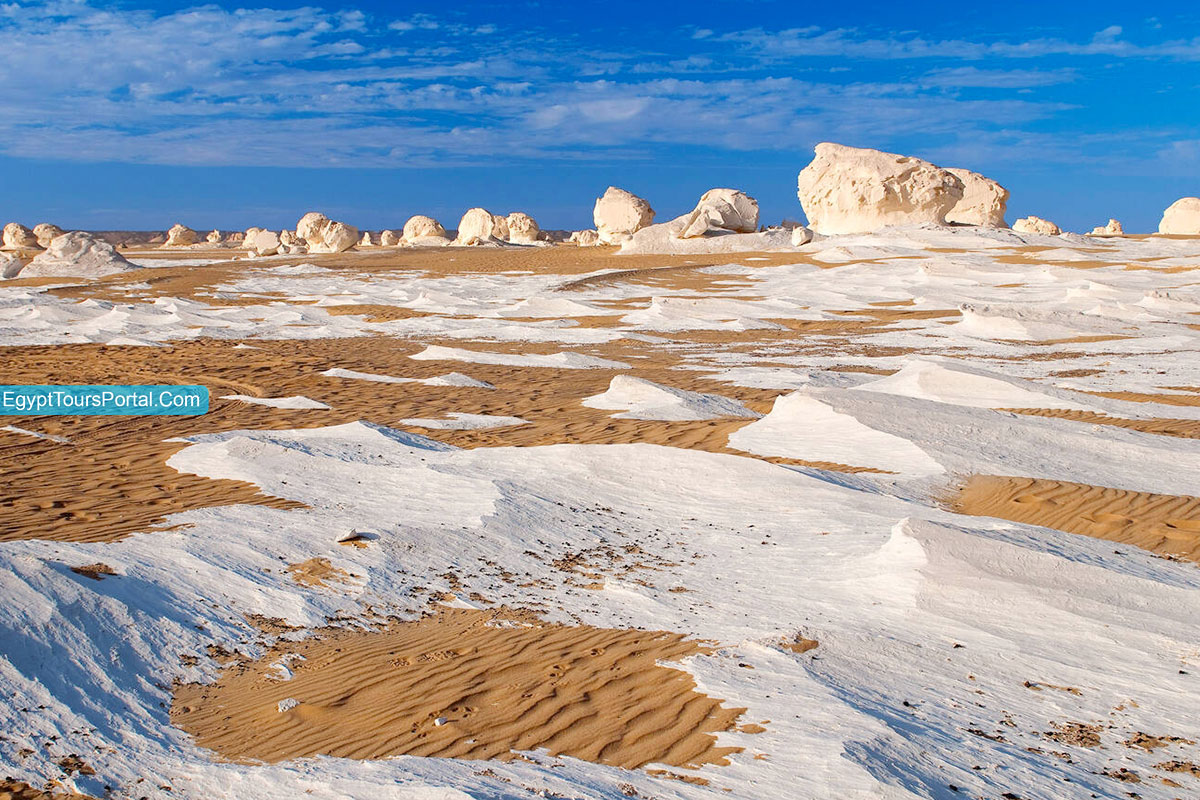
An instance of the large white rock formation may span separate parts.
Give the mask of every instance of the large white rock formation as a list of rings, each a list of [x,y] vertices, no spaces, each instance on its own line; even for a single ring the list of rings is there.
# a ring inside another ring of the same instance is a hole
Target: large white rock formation
[[[164,247],[185,246],[193,245],[199,243],[199,236],[196,231],[185,226],[177,223],[168,230]]]
[[[1117,220],[1111,217],[1106,225],[1093,228],[1090,235],[1095,236],[1119,236],[1124,235],[1123,225]]]
[[[512,212],[505,219],[507,234],[507,240],[512,243],[523,244],[531,244],[537,242],[540,237],[540,229],[536,221],[526,213],[520,212]]]
[[[593,218],[600,241],[605,244],[619,243],[628,239],[634,233],[652,224],[656,214],[647,201],[621,188],[610,186],[601,198],[597,199],[594,208]]]
[[[20,278],[43,277],[97,277],[138,268],[122,256],[108,243],[81,230],[61,235],[52,240],[48,248],[30,261],[19,274]]]
[[[921,223],[945,224],[946,216],[963,197],[964,183],[953,174],[924,160],[870,149],[854,148],[832,143],[821,143],[816,146],[814,160],[799,173],[797,194],[812,229],[824,235],[870,232],[886,226]]]
[[[356,228],[345,223],[331,220],[320,212],[309,212],[300,219],[296,228],[296,235],[305,240],[309,253],[338,253],[351,249],[359,240],[359,233]]]
[[[1176,201],[1165,210],[1158,230],[1159,234],[1185,235],[1200,235],[1200,198],[1194,197],[1185,197]],[[6,229],[6,243],[7,241],[7,227]]]
[[[38,245],[43,248],[48,247],[51,241],[59,236],[63,235],[65,231],[56,225],[48,223],[38,223],[33,229],[33,233],[37,240]]]
[[[1054,222],[1032,215],[1027,217],[1019,219],[1013,224],[1012,230],[1019,233],[1038,234],[1056,236],[1061,234],[1061,229]]]
[[[978,173],[960,168],[946,168],[964,184],[963,196],[946,215],[947,222],[995,228],[1008,228],[1005,218],[1007,201],[1010,195],[1009,191],[997,182]]]
[[[685,217],[682,227],[678,234],[679,238],[694,238],[710,235],[728,233],[752,233],[758,230],[759,210],[757,200],[738,190],[723,188],[714,188],[704,193],[693,211]]]
[[[576,244],[577,246],[584,247],[596,246],[600,244],[598,233],[594,230],[588,229],[571,232],[568,242]]]
[[[32,250],[41,249],[36,235],[28,228],[13,221],[4,226],[2,236],[2,246],[4,250]]]
[[[476,207],[468,210],[463,216],[459,223],[457,237],[454,243],[460,246],[468,246],[481,244],[494,243],[498,240],[498,221],[505,218],[495,216],[485,209]],[[508,233],[505,226],[504,233]]]
[[[282,245],[281,237],[271,230],[257,229],[252,229],[253,233],[248,232],[243,245],[253,256],[260,257],[279,254]]]
[[[407,220],[402,230],[402,238],[407,241],[413,241],[419,239],[432,237],[447,238],[447,233],[443,226],[435,219],[422,215],[414,215]]]

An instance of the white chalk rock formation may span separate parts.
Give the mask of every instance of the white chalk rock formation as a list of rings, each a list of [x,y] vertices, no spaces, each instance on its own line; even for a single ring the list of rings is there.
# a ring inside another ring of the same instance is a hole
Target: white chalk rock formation
[[[1176,201],[1165,210],[1158,230],[1159,234],[1178,235],[1200,235],[1200,198],[1194,197],[1185,197]],[[7,244],[7,227],[5,240]]]
[[[380,245],[388,247],[397,246],[400,242],[400,237],[394,230],[388,229],[382,231],[380,237]]]
[[[222,235],[218,229],[214,229],[207,234],[206,241],[211,244],[220,244],[222,241]]]
[[[1111,217],[1106,225],[1093,228],[1090,235],[1095,236],[1119,236],[1124,235],[1123,225],[1117,220]]]
[[[522,212],[512,212],[505,218],[507,234],[507,240],[512,243],[525,244],[532,244],[539,240],[541,231],[535,220],[530,216]]]
[[[728,233],[754,233],[758,230],[759,210],[757,201],[743,192],[736,190],[723,188],[715,188],[704,193],[696,207],[685,219],[678,238],[691,238]]]
[[[947,222],[994,228],[1008,228],[1005,218],[1007,201],[1010,195],[1009,191],[995,181],[975,172],[959,168],[946,168],[964,184],[963,196],[946,215]]]
[[[495,243],[498,238],[496,234],[498,226],[496,221],[505,219],[494,215],[482,208],[472,208],[465,213],[459,223],[457,237],[455,244],[461,246],[467,246],[490,243]]]
[[[804,226],[796,226],[791,229],[791,245],[797,247],[807,244],[813,240],[814,234],[812,230]]]
[[[51,241],[59,236],[63,235],[65,231],[56,225],[48,223],[38,223],[33,229],[33,233],[37,240],[38,245],[42,248],[48,247]]]
[[[369,231],[364,231],[360,240],[357,246],[364,247],[373,247],[374,245]]]
[[[253,236],[264,229],[256,226],[252,226],[246,230],[242,236],[241,241],[246,244]]]
[[[1032,215],[1025,218],[1018,219],[1012,226],[1012,230],[1018,233],[1038,234],[1056,236],[1061,234],[1061,230],[1055,223],[1039,217]]]
[[[577,246],[584,247],[596,246],[600,244],[598,233],[595,230],[588,229],[572,232],[567,242],[576,244]]]
[[[870,149],[855,148],[827,142],[816,145],[814,160],[798,174],[797,194],[812,229],[824,235],[870,232],[887,226],[923,223],[945,224],[946,216],[963,197],[964,183],[953,174],[924,160]]]
[[[61,235],[52,240],[46,250],[31,260],[19,274],[21,278],[40,277],[77,277],[92,278],[138,268],[118,253],[113,246],[81,230]]]
[[[227,238],[227,242],[234,244],[239,244],[244,241],[245,233],[241,232],[234,232],[229,234]]]
[[[601,198],[597,199],[594,208],[593,218],[600,241],[605,244],[619,243],[628,239],[636,232],[652,224],[656,214],[647,201],[623,189],[610,186]]]
[[[493,226],[492,235],[496,240],[507,241],[509,238],[509,231],[506,217],[502,215],[493,215]]]
[[[296,235],[306,242],[309,253],[338,253],[351,249],[359,240],[359,233],[356,228],[347,224],[331,220],[320,212],[309,212],[300,219],[296,228]]]
[[[279,254],[281,247],[281,237],[271,230],[258,229],[252,234],[248,234],[244,242],[244,246],[255,258]]]
[[[448,238],[446,230],[438,221],[430,217],[422,215],[416,215],[409,218],[403,227],[402,238],[411,242],[419,239],[435,237],[440,238]]]
[[[36,235],[29,228],[14,222],[10,222],[3,227],[2,244],[4,250],[30,250],[41,249]]]
[[[0,252],[0,278],[6,279],[15,278],[22,269],[25,264],[19,258],[9,253],[4,253]]]
[[[199,240],[199,236],[196,231],[185,226],[177,223],[168,230],[164,247],[187,246],[197,244]]]

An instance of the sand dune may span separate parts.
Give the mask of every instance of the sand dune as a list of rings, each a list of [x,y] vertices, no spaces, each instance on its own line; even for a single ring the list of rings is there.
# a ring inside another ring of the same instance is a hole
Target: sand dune
[[[742,709],[730,709],[696,691],[694,682],[686,673],[657,665],[701,652],[700,644],[671,633],[550,625],[497,612],[446,610],[417,622],[399,623],[377,632],[335,631],[297,643],[284,643],[258,661],[229,668],[214,685],[178,685],[171,711],[173,721],[226,759],[273,761],[316,755],[371,759],[403,754],[474,759],[511,758],[514,751],[546,748],[550,752],[632,769],[654,762],[680,767],[727,763],[726,756],[741,749],[717,746],[715,733],[732,728]],[[287,654],[291,680],[274,679],[274,664]]]
[[[1003,518],[1137,546],[1152,552],[1200,562],[1200,497],[1162,495],[1051,480],[998,476],[978,475],[971,477],[951,504],[958,513]]]

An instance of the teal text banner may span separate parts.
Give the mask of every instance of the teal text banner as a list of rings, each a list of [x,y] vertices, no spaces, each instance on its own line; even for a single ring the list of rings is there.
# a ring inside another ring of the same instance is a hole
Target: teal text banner
[[[0,385],[0,415],[197,415],[207,413],[209,405],[208,387],[197,385],[44,385],[28,386]]]

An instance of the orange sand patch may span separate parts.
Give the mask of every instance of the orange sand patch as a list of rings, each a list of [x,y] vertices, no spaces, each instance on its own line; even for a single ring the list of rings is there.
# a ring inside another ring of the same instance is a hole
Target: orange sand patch
[[[1066,419],[1085,423],[1114,426],[1145,433],[1183,438],[1200,438],[1200,420],[1166,419],[1161,418],[1145,419],[1129,419],[1109,416],[1101,413],[1060,409],[1000,409],[1009,412],[1034,416]]]
[[[951,503],[954,510],[964,514],[993,517],[1042,526],[1135,546],[1159,554],[1200,562],[1200,498],[1156,494],[1053,480],[985,475],[971,477]]]
[[[327,558],[315,557],[301,562],[288,565],[286,570],[295,584],[311,588],[325,587],[330,583],[345,583],[351,581],[354,576],[343,570],[333,566]]]
[[[263,659],[226,670],[214,685],[177,685],[171,712],[171,721],[226,759],[274,762],[320,754],[357,759],[375,759],[404,754],[472,759],[510,759],[516,751],[536,749],[631,769],[655,762],[682,768],[725,763],[739,748],[717,746],[715,733],[732,729],[743,709],[731,709],[699,692],[688,673],[656,664],[704,652],[699,644],[674,633],[567,626],[516,620],[497,612],[446,610],[416,622],[397,623],[375,632],[336,630],[303,641],[280,643]],[[291,653],[292,680],[272,680],[272,664]]]

